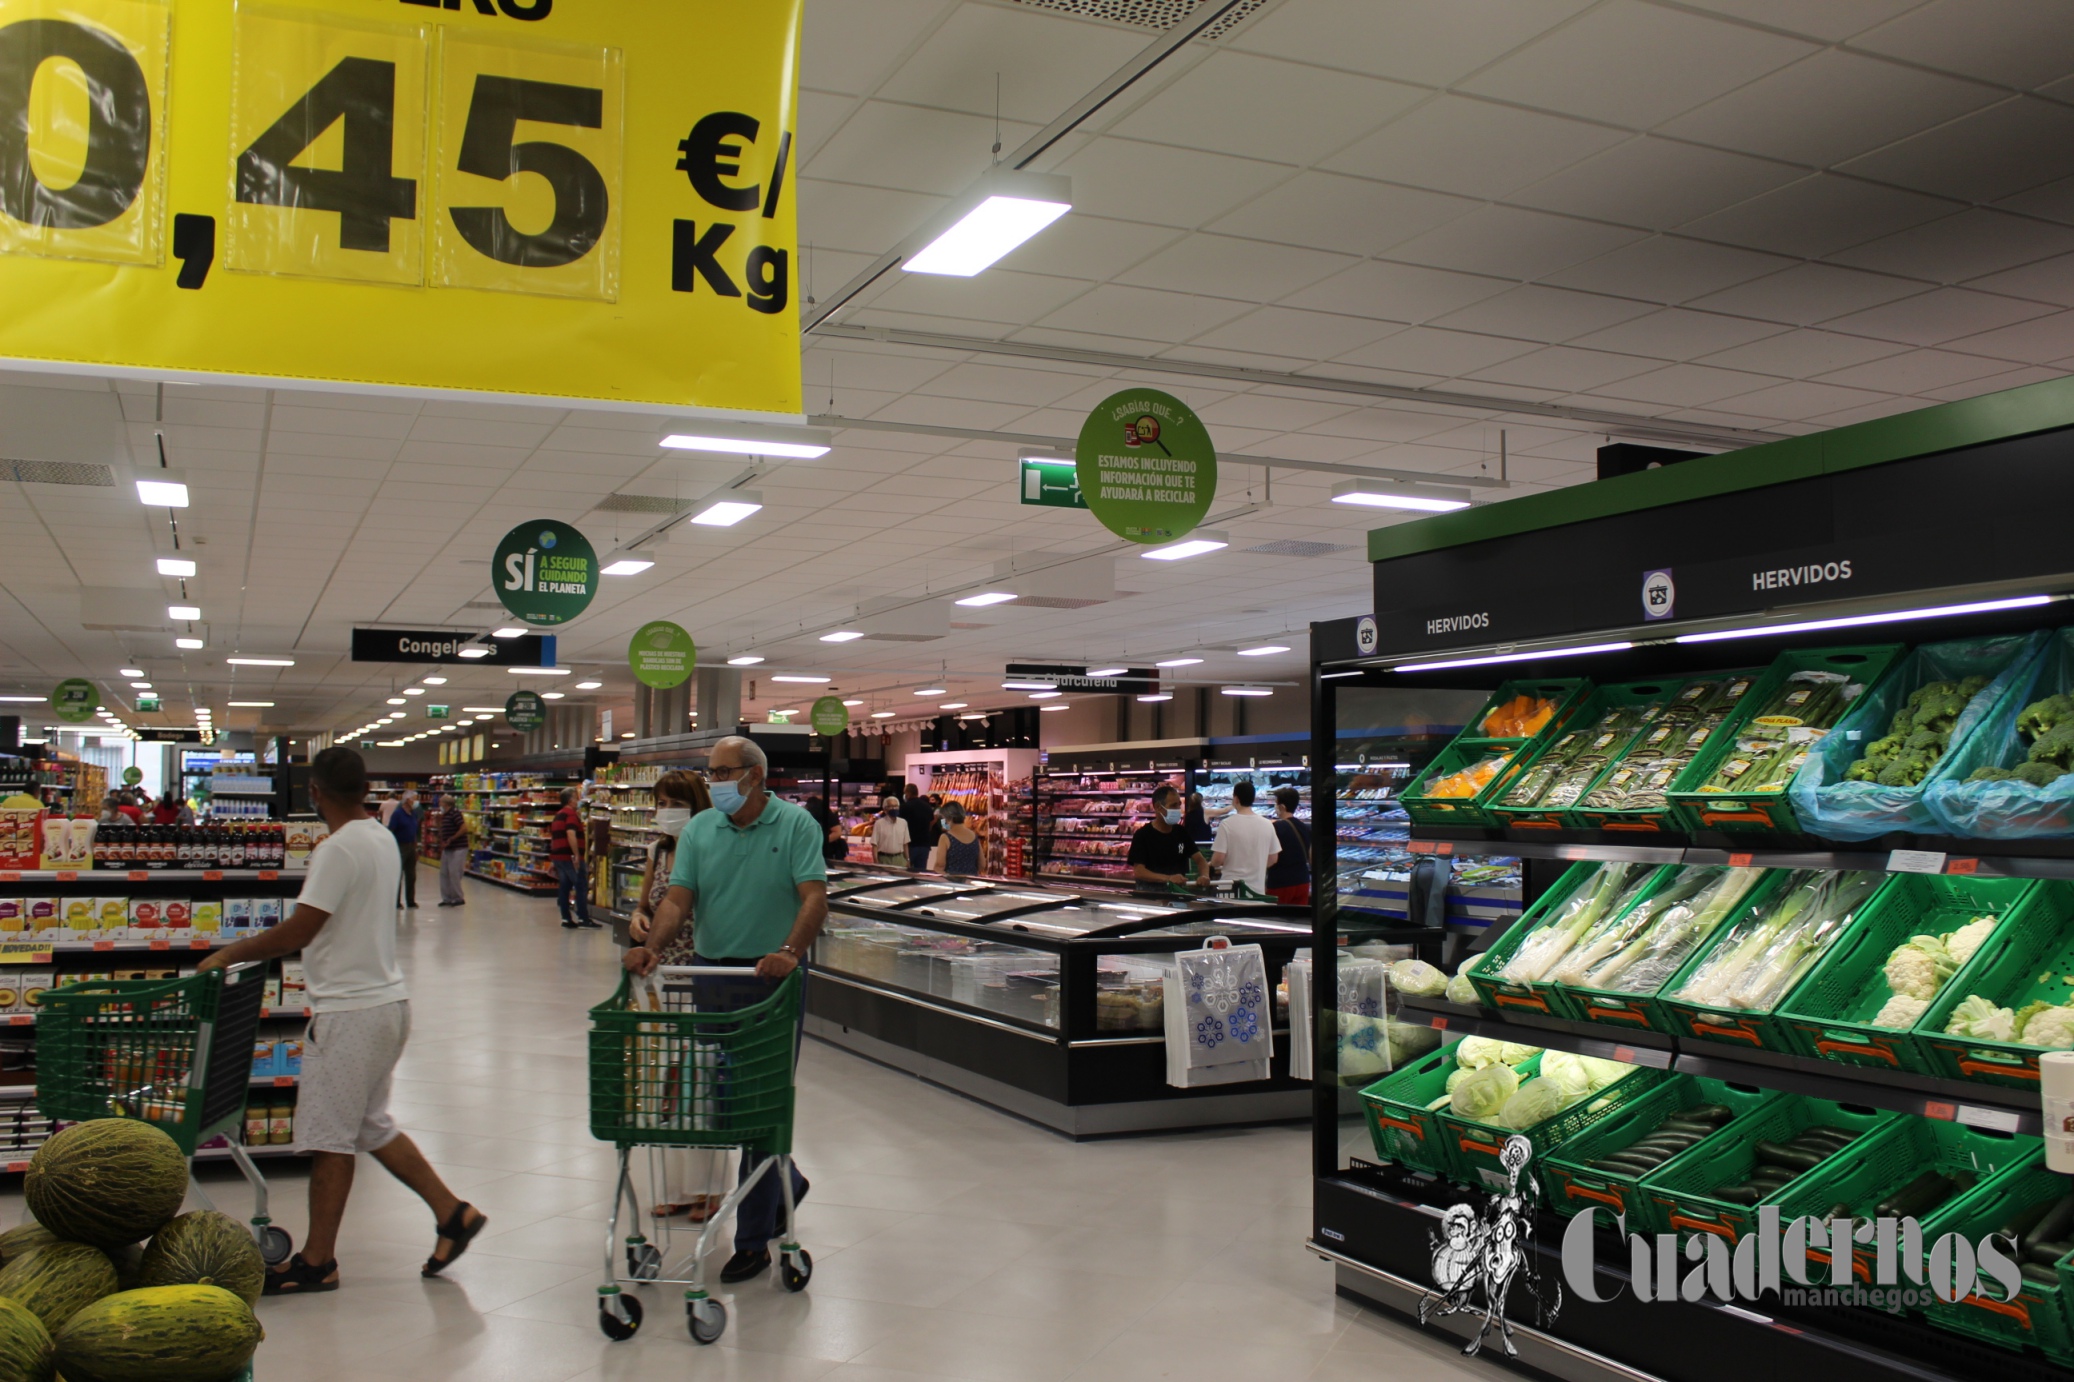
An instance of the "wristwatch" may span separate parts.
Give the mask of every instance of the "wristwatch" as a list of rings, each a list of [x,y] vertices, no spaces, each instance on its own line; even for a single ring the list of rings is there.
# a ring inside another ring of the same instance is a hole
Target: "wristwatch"
[[[778,948],[779,952],[785,953],[792,956],[797,961],[804,957],[787,942]]]

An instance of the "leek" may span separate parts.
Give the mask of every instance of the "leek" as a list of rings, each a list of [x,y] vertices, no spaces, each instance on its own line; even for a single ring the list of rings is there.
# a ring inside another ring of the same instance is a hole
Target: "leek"
[[[1516,953],[1498,972],[1499,979],[1515,982],[1528,982],[1543,979],[1548,971],[1604,915],[1643,868],[1633,864],[1609,864],[1601,867],[1594,878],[1579,886],[1557,911],[1523,941]]]
[[[1618,952],[1647,927],[1662,910],[1689,899],[1706,881],[1711,869],[1687,866],[1655,895],[1634,905],[1573,948],[1550,977],[1558,983],[1573,985],[1583,982],[1587,973],[1604,960]]]
[[[1766,871],[1753,868],[1730,868],[1713,876],[1689,898],[1670,907],[1657,909],[1655,920],[1619,952],[1593,969],[1586,977],[1586,986],[1618,992],[1649,992],[1661,986],[1702,942],[1710,938]]]

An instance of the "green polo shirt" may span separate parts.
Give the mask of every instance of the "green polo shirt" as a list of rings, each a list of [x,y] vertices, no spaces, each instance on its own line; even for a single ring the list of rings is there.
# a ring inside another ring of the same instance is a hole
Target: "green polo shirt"
[[[821,829],[802,808],[771,795],[757,818],[745,829],[715,808],[698,812],[681,832],[669,885],[687,888],[696,895],[694,919],[696,953],[709,959],[744,959],[771,954],[787,941],[800,907],[799,884],[826,881]]]

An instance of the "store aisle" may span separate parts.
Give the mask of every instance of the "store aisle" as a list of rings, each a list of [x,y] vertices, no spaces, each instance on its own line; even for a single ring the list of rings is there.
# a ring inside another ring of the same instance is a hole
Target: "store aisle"
[[[589,1382],[752,1377],[761,1382],[891,1382],[924,1377],[996,1382],[1120,1382],[1195,1374],[1347,1382],[1387,1369],[1402,1382],[1472,1376],[1453,1346],[1335,1301],[1327,1268],[1299,1247],[1307,1222],[1306,1131],[1296,1127],[1077,1144],[823,1045],[808,1041],[802,1065],[798,1147],[813,1187],[800,1227],[817,1267],[808,1292],[790,1297],[764,1279],[736,1288],[723,1343],[700,1349],[686,1334],[678,1288],[644,1288],[648,1323],[633,1342],[612,1345],[597,1330],[594,1311],[614,1155],[588,1135],[584,1010],[611,991],[617,952],[606,933],[561,931],[550,904],[471,882],[466,910],[422,909],[404,932],[416,1027],[397,1089],[396,1114],[457,1190],[491,1215],[491,1227],[446,1281],[418,1278],[433,1232],[423,1206],[364,1157],[341,1245],[343,1290],[328,1296],[263,1301],[259,1382]],[[301,1175],[275,1164],[276,1217],[302,1237]],[[247,1196],[232,1172],[212,1167],[208,1184],[223,1208],[243,1215]],[[19,1220],[19,1186],[8,1191],[0,1222]]]

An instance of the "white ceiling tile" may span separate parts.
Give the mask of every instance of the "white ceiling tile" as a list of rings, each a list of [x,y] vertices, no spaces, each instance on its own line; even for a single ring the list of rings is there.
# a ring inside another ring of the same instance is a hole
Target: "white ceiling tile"
[[[1075,21],[1059,14],[1013,6],[959,4],[934,28],[873,94],[880,98],[988,116],[996,109],[997,73],[1000,109],[1006,118],[1041,126],[1067,108],[1144,47],[1144,36],[1108,26]]]
[[[1984,208],[1974,208],[1842,252],[1835,257],[1843,262],[1934,282],[1956,282],[2074,250],[2074,229]]]
[[[1591,0],[1306,0],[1272,9],[1230,40],[1237,47],[1430,85],[1448,85],[1585,8]]]
[[[1765,418],[1796,419],[1815,417],[1849,407],[1859,407],[1878,400],[1880,396],[1866,391],[1804,381],[1777,384],[1749,394],[1721,400],[1715,405],[1719,408]]]
[[[1001,339],[1011,334],[1010,323],[899,311],[868,305],[862,308],[852,308],[845,315],[850,325],[891,327],[931,333],[968,336],[978,339]]]
[[[1920,4],[1923,0],[1688,0],[1689,7],[1708,11],[1799,34],[1826,42],[1843,41]]]
[[[1571,344],[1663,359],[1687,360],[1779,333],[1785,326],[1721,314],[1673,308],[1657,312],[1574,339]]]
[[[857,103],[854,97],[802,89],[798,95],[798,110],[794,157],[798,166],[810,162],[834,135]]]
[[[1814,51],[1809,42],[1630,0],[1610,0],[1461,83],[1463,90],[1643,130]]]
[[[1934,194],[1975,202],[1996,200],[2074,174],[2074,109],[2033,97],[2018,97],[1970,114],[1840,165],[1841,171]]]
[[[1829,49],[1788,66],[1665,123],[1662,133],[1822,168],[1878,148],[2002,99],[2002,93],[1976,83],[1840,49]]]
[[[1382,442],[1412,441],[1453,430],[1460,418],[1395,408],[1384,405],[1364,408],[1320,422],[1312,429],[1324,434]]]
[[[1212,224],[1212,229],[1231,234],[1359,255],[1378,254],[1410,237],[1464,215],[1480,204],[1472,199],[1310,170],[1272,189]]]
[[[896,270],[880,281],[886,286],[870,298],[872,309],[923,313],[950,318],[1019,324],[1041,317],[1090,289],[1083,281],[999,269],[972,277],[911,273]]]
[[[1330,170],[1480,198],[1498,198],[1624,140],[1619,131],[1578,121],[1450,94],[1438,97],[1325,161]]]
[[[1684,226],[1689,235],[1800,257],[1817,258],[1946,215],[1957,208],[1949,201],[1821,173]]]
[[[924,395],[1018,403],[1039,406],[1053,403],[1080,390],[1086,382],[1078,377],[1032,368],[1018,368],[968,362],[954,366],[919,388],[918,392]]]
[[[1401,369],[1450,378],[1532,351],[1531,344],[1514,340],[1427,327],[1414,327],[1349,353],[1344,358],[1352,363],[1390,369]]]
[[[1274,355],[1311,360],[1330,359],[1400,329],[1397,324],[1353,316],[1268,306],[1196,337],[1191,345],[1263,352]]]
[[[1925,390],[1923,396],[1948,401],[1975,397],[1985,394],[2064,377],[2066,371],[2039,367],[2027,367],[1953,385]]]
[[[1106,280],[1178,239],[1181,233],[1173,228],[1112,219],[1086,214],[1079,209],[1054,223],[1001,261],[1001,268],[1099,281]]]
[[[1970,286],[1984,290],[2074,308],[2074,254],[2067,254],[1971,281]]]
[[[1512,194],[1509,201],[1551,211],[1661,230],[1727,207],[1799,178],[1801,171],[1790,165],[1643,135]]]
[[[867,187],[807,177],[800,182],[800,238],[802,247],[844,249],[874,256],[894,247],[924,226],[947,205],[947,198],[885,188]],[[829,289],[838,285],[835,281],[827,282]]]
[[[2065,311],[2013,326],[1999,329],[1948,343],[1952,349],[2031,364],[2045,364],[2065,361],[2074,355],[2074,311]]]
[[[1411,265],[1377,261],[1363,264],[1287,298],[1285,305],[1327,311],[1336,311],[1389,321],[1422,322],[1512,288],[1514,284],[1504,279],[1451,272]]]
[[[1758,374],[1693,364],[1679,364],[1612,383],[1595,392],[1605,396],[1667,406],[1690,407],[1709,404],[1724,398],[1747,393],[1778,381]]]
[[[1099,286],[1042,319],[1041,326],[1057,329],[1094,332],[1136,333],[1140,337],[1178,341],[1190,339],[1247,311],[1244,304],[1193,295],[1111,284]]]
[[[2065,224],[2074,224],[2074,179],[2064,179],[2059,182],[2040,187],[2003,200],[1997,204],[2002,209],[2026,215],[2041,217]]]
[[[1524,285],[1434,320],[1434,324],[1456,329],[1511,336],[1542,342],[1559,342],[1650,312],[1647,303],[1532,284]]]
[[[1660,363],[1638,357],[1566,346],[1554,346],[1514,358],[1476,372],[1471,379],[1567,391],[1583,391],[1651,371]]]
[[[2056,309],[2043,304],[1957,288],[1942,288],[1823,323],[1836,330],[1918,345],[1934,345],[2052,313]]]
[[[947,0],[810,0],[802,30],[801,84],[819,89],[864,94],[875,87],[908,48],[955,6]]]
[[[1351,257],[1233,237],[1195,233],[1118,276],[1116,282],[1258,302],[1274,301],[1355,264]]]
[[[1800,330],[1704,356],[1703,363],[1729,368],[1744,369],[1799,379],[1903,352],[1903,346],[1825,331]]]
[[[1073,176],[1075,207],[1095,215],[1188,228],[1198,227],[1250,199],[1288,174],[1284,166],[1103,136],[1075,153],[1056,170]]]
[[[1820,382],[1899,393],[1919,394],[2005,372],[2007,362],[1940,350],[1920,350],[1818,376]]]
[[[1250,428],[1273,432],[1295,431],[1353,411],[1347,404],[1322,401],[1315,396],[1307,400],[1247,394],[1229,397],[1199,409],[1200,415],[1215,427]]]
[[[962,193],[988,168],[995,127],[988,117],[926,109],[879,100],[867,101],[801,170],[803,177],[818,178],[840,175],[842,181],[864,183],[948,198]],[[1035,132],[1033,127],[1003,122],[1002,138],[1012,146]]]
[[[1642,237],[1642,232],[1535,211],[1492,205],[1392,249],[1392,258],[1439,267],[1521,279],[1540,278]]]
[[[1606,254],[1545,277],[1546,283],[1666,303],[1678,303],[1785,268],[1793,261],[1780,257],[1681,237],[1657,235],[1617,248]]]
[[[1803,264],[1693,300],[1692,307],[1802,326],[1921,292],[1922,283],[1825,264]]]
[[[1934,0],[1854,39],[1854,46],[1935,68],[2009,86],[2028,88],[2064,76],[2074,65],[2074,7],[2065,0]]]
[[[1422,88],[1241,52],[1216,52],[1119,121],[1114,132],[1128,137],[1305,166],[1412,106],[1428,94]]]

